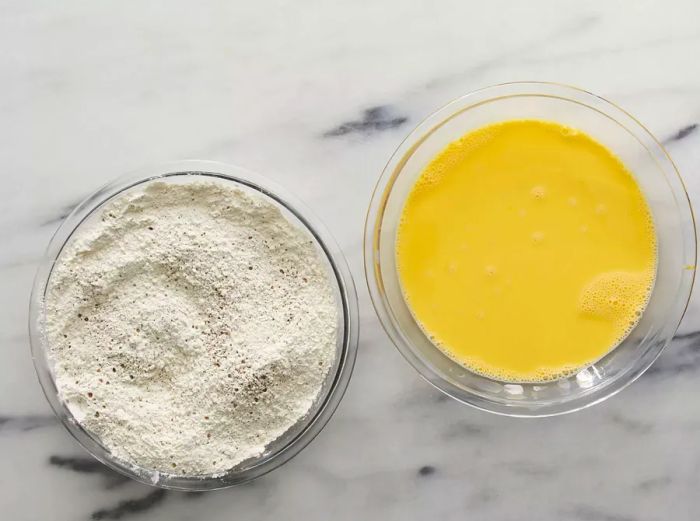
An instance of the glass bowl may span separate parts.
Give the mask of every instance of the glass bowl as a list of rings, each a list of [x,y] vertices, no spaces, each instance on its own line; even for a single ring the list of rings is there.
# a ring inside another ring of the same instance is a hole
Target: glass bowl
[[[327,231],[302,203],[280,187],[256,174],[238,167],[209,161],[181,161],[139,171],[124,176],[106,185],[79,204],[61,225],[50,242],[36,275],[30,301],[29,328],[32,355],[36,371],[45,395],[54,411],[73,437],[93,456],[113,469],[143,483],[164,488],[193,491],[218,489],[249,481],[278,467],[300,452],[325,426],[341,400],[350,379],[356,356],[359,330],[357,298],[352,277],[342,253]],[[338,338],[335,361],[311,410],[282,436],[266,447],[262,455],[243,462],[222,474],[195,476],[184,476],[164,473],[141,467],[115,457],[101,443],[99,439],[80,425],[60,398],[55,384],[46,336],[43,331],[44,313],[44,298],[54,262],[77,228],[109,200],[126,191],[155,179],[170,182],[186,182],[203,176],[221,182],[232,183],[244,191],[254,192],[276,205],[290,222],[306,232],[327,262],[328,270],[335,282],[335,295],[339,311]]]
[[[618,392],[643,374],[673,337],[687,306],[695,274],[696,244],[694,217],[684,185],[672,161],[658,140],[630,114],[604,99],[577,88],[557,84],[529,82],[497,85],[473,92],[453,101],[424,120],[401,144],[390,159],[379,180],[372,198],[366,221],[364,247],[366,276],[371,297],[383,327],[404,357],[424,378],[442,392],[463,403],[498,414],[526,417],[549,416],[575,411],[599,402]],[[477,375],[451,359],[431,343],[413,318],[403,298],[396,271],[395,246],[397,227],[404,202],[415,181],[429,161],[448,144],[470,131],[489,124],[512,119],[532,119],[549,120],[582,130],[604,144],[618,156],[633,173],[649,203],[655,222],[658,239],[658,265],[655,285],[647,307],[636,327],[620,345],[599,361],[568,378],[547,383],[527,384],[508,384]]]

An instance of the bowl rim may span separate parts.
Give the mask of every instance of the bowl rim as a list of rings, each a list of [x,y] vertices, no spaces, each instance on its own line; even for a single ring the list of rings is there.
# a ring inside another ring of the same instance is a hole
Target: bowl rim
[[[366,215],[363,242],[365,279],[372,303],[383,329],[404,358],[418,373],[421,377],[440,392],[462,403],[483,411],[505,416],[524,418],[550,417],[575,412],[599,403],[616,394],[638,379],[653,363],[672,339],[688,307],[694,283],[697,260],[697,245],[695,215],[684,181],[666,148],[639,120],[614,103],[585,89],[561,83],[544,81],[513,81],[488,86],[471,91],[450,101],[423,118],[400,143],[387,162],[373,190]],[[622,126],[621,119],[634,126],[636,131],[647,139],[655,150],[649,150],[657,161],[665,162],[666,170],[673,173],[669,181],[674,183],[671,188],[686,219],[682,223],[684,242],[684,257],[693,267],[682,279],[679,292],[683,298],[670,334],[659,347],[650,350],[637,360],[633,371],[625,378],[620,378],[603,388],[564,403],[564,408],[558,404],[536,405],[523,401],[501,404],[484,398],[472,392],[457,387],[448,381],[420,357],[404,339],[385,299],[379,261],[379,234],[383,212],[393,184],[413,152],[436,130],[456,116],[477,106],[507,98],[528,96],[556,98],[576,103],[611,119]],[[579,99],[599,105],[598,109]]]
[[[359,341],[359,317],[357,295],[352,275],[342,251],[322,222],[306,205],[282,186],[259,174],[239,166],[208,160],[180,160],[149,166],[128,172],[115,178],[87,196],[64,218],[49,242],[43,254],[33,282],[29,306],[29,324],[30,350],[35,371],[43,392],[53,411],[74,439],[95,458],[117,472],[142,483],[159,488],[187,491],[204,491],[221,489],[244,483],[259,477],[279,467],[301,452],[322,430],[333,415],[344,395],[353,372]],[[285,444],[241,470],[232,469],[220,474],[199,476],[181,476],[144,468],[114,457],[98,440],[79,424],[59,396],[52,372],[47,339],[42,328],[44,313],[44,296],[53,266],[63,248],[84,221],[107,202],[135,186],[175,176],[196,176],[216,178],[257,192],[291,214],[315,240],[323,252],[332,271],[340,298],[342,325],[342,344],[337,352],[336,372],[313,414],[304,417],[293,428],[296,432]]]

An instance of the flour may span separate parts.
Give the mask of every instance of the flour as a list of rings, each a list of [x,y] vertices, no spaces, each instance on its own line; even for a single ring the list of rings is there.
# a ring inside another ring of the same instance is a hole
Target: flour
[[[117,457],[143,467],[181,475],[217,474],[258,455],[308,413],[318,396],[335,360],[338,312],[329,270],[309,235],[293,226],[272,203],[214,180],[183,183],[152,181],[107,203],[97,217],[83,224],[62,252],[52,272],[46,298],[46,330],[59,393],[77,420]]]

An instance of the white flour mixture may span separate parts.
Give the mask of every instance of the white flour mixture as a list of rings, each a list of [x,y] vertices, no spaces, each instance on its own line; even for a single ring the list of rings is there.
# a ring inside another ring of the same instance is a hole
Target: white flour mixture
[[[79,421],[117,457],[150,469],[185,475],[219,473],[263,451],[310,410],[335,359],[338,315],[330,273],[309,235],[293,226],[271,202],[216,181],[199,180],[187,183],[152,181],[111,201],[94,220],[83,224],[62,252],[52,272],[46,299],[46,327],[59,393]]]

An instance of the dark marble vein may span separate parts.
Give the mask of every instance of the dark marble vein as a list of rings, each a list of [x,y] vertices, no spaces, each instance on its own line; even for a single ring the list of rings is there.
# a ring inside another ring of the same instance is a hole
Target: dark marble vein
[[[121,519],[130,515],[143,513],[149,511],[163,502],[167,496],[167,492],[161,489],[157,489],[140,498],[125,500],[120,502],[114,507],[102,509],[93,512],[91,518],[94,520],[106,520]]]
[[[679,130],[674,134],[662,142],[666,145],[680,141],[689,136],[697,131],[698,127],[698,123],[694,123],[684,127]]]
[[[435,466],[429,465],[424,465],[418,469],[418,475],[422,477],[426,477],[435,474],[436,470]]]
[[[30,415],[14,416],[4,415],[0,417],[0,433],[8,431],[13,431],[26,432],[45,427],[57,425],[58,421],[55,416],[41,415]]]
[[[674,341],[689,340],[693,340],[700,337],[700,330],[696,331],[691,331],[686,333],[680,334],[676,334],[673,339]]]
[[[94,473],[106,471],[113,472],[97,460],[93,458],[81,457],[68,457],[56,456],[54,455],[49,458],[50,465],[66,469],[80,473]]]
[[[105,479],[105,488],[110,489],[115,488],[124,484],[129,481],[129,478],[114,471],[100,462],[93,458],[85,457],[63,457],[54,455],[49,458],[49,464],[56,467],[78,473],[102,475]]]
[[[408,117],[394,115],[390,106],[377,106],[365,110],[361,119],[344,122],[337,126],[327,131],[322,135],[325,137],[336,137],[343,136],[354,133],[361,134],[369,134],[374,132],[397,128],[408,122]]]

